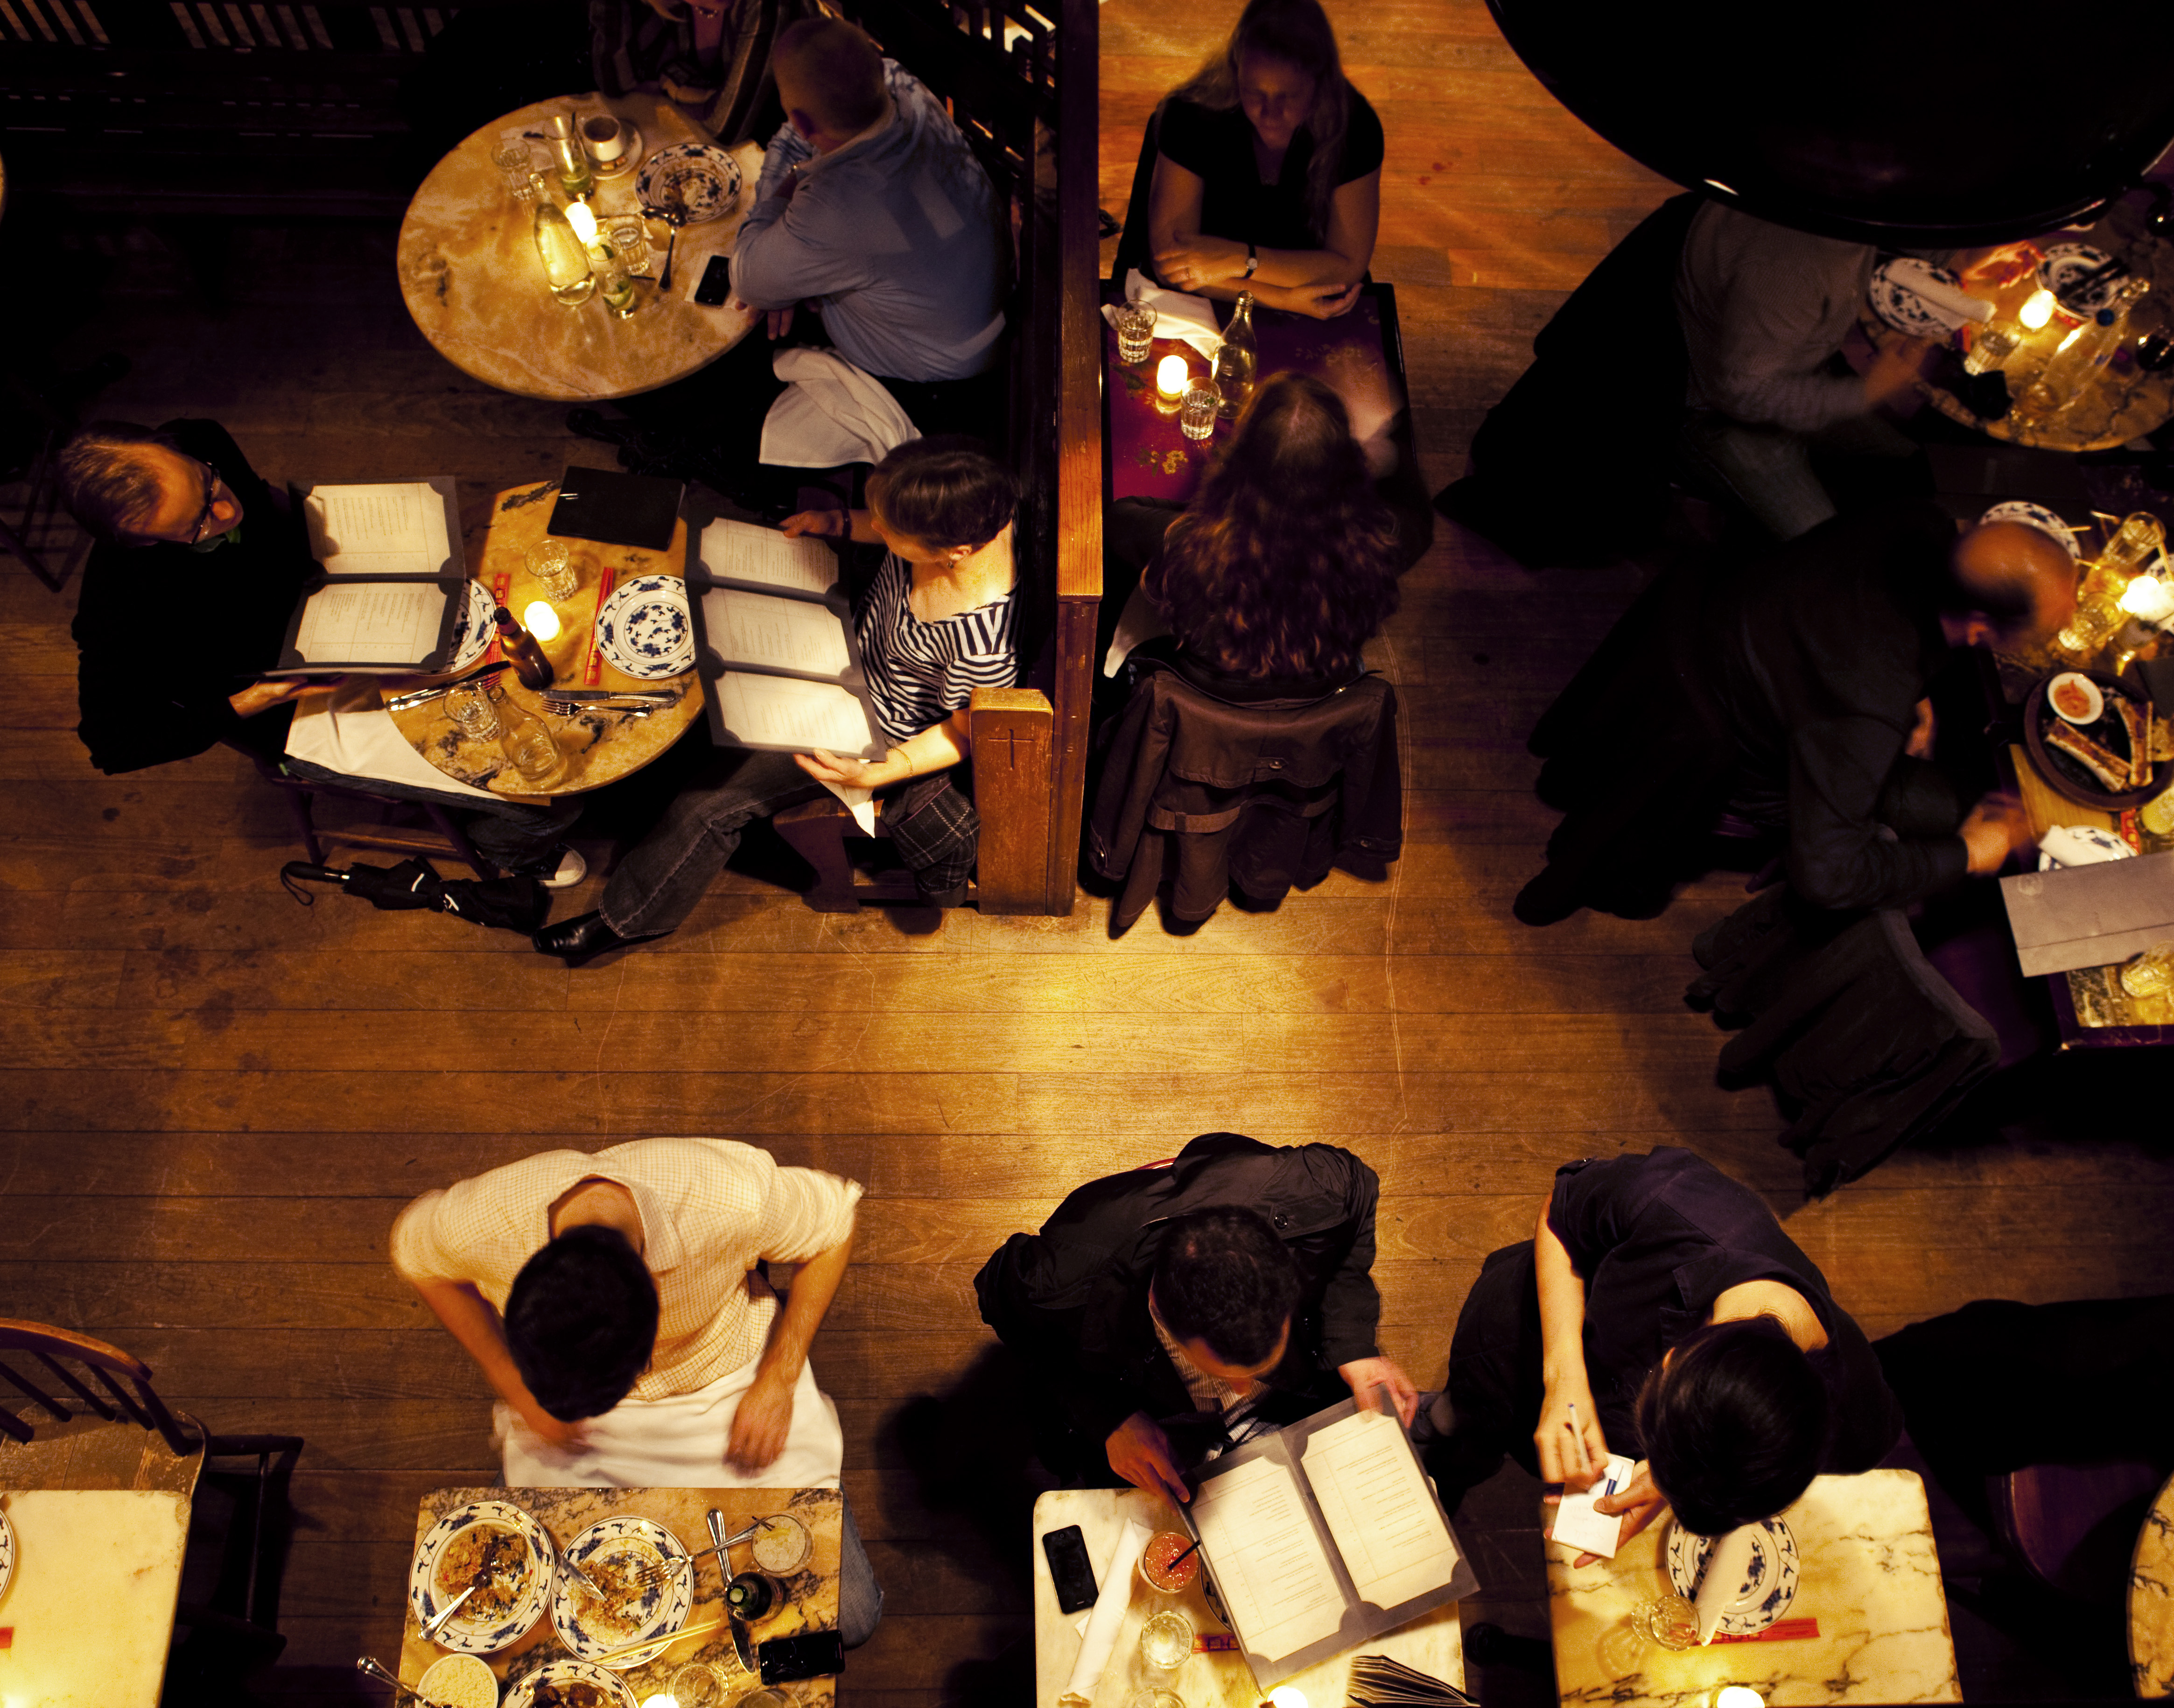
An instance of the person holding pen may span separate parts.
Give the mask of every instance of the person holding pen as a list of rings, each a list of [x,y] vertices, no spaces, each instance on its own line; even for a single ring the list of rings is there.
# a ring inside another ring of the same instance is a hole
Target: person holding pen
[[[1902,1415],[1863,1334],[1834,1300],[1825,1278],[1755,1194],[1686,1150],[1666,1146],[1650,1154],[1564,1165],[1532,1240],[1493,1252],[1458,1316],[1443,1403],[1429,1408],[1414,1433],[1449,1511],[1509,1453],[1541,1481],[1580,1493],[1592,1486],[1613,1451],[1641,1461],[1629,1486],[1597,1503],[1597,1511],[1623,1516],[1626,1538],[1669,1507],[1691,1532],[1713,1536],[1782,1510],[1820,1472],[1858,1473],[1879,1462],[1900,1435]]]

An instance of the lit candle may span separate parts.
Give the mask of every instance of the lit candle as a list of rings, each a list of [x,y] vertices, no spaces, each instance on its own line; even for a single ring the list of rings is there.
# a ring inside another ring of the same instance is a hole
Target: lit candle
[[[1714,1699],[1714,1708],[1764,1708],[1763,1698],[1755,1690],[1748,1687],[1733,1685],[1722,1688]]]
[[[547,642],[557,638],[562,627],[554,608],[546,601],[538,600],[528,604],[522,613],[524,626],[540,642]]]
[[[568,224],[584,246],[595,243],[598,228],[595,215],[585,203],[574,200],[564,210]]]
[[[2049,322],[2057,301],[2051,292],[2042,289],[2034,292],[2019,309],[2017,317],[2020,323],[2027,329],[2036,331],[2042,328]]]
[[[1188,380],[1187,365],[1182,356],[1173,354],[1162,358],[1158,366],[1156,405],[1160,412],[1166,414],[1174,413],[1179,406]]]
[[[1308,1708],[1307,1698],[1295,1686],[1282,1685],[1270,1691],[1267,1700],[1275,1708]]]
[[[2154,626],[2163,624],[2174,616],[2174,592],[2170,592],[2166,583],[2153,575],[2139,575],[2131,581],[2118,601],[2122,610]]]
[[[639,1708],[679,1708],[675,1696],[668,1693],[659,1693],[643,1699]]]

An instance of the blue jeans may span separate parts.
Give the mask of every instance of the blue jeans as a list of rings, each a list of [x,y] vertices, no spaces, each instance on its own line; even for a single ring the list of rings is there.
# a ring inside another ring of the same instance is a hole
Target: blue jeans
[[[842,1504],[839,1630],[845,1648],[852,1649],[867,1642],[880,1619],[884,1594],[878,1583],[860,1537],[850,1499]]]
[[[286,773],[301,781],[354,789],[395,799],[435,804],[458,815],[473,845],[481,857],[517,875],[548,876],[556,864],[554,856],[582,811],[581,800],[570,798],[548,808],[513,802],[491,802],[392,781],[347,776],[290,755],[279,761]]]

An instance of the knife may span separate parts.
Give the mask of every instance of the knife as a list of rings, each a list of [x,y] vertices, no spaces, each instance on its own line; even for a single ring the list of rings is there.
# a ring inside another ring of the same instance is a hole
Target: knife
[[[737,1659],[743,1670],[753,1673],[757,1669],[749,1628],[728,1599],[726,1604]],[[722,1511],[711,1507],[705,1516],[722,1573],[728,1581],[733,1574]]]
[[[671,692],[652,690],[608,690],[598,689],[554,689],[549,690],[551,698],[585,702],[628,700],[662,706],[675,704],[680,696]]]
[[[501,661],[457,682],[405,694],[385,702],[385,709],[388,711],[405,710],[425,704],[444,695],[455,688],[479,684],[508,667],[507,662]]]

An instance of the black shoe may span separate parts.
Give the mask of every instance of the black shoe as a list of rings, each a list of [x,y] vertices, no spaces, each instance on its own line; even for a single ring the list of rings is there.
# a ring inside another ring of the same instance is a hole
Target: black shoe
[[[619,935],[603,921],[599,912],[592,911],[538,930],[532,935],[532,943],[539,953],[563,956],[570,968],[577,968],[602,954],[668,934],[660,932],[630,938]]]

